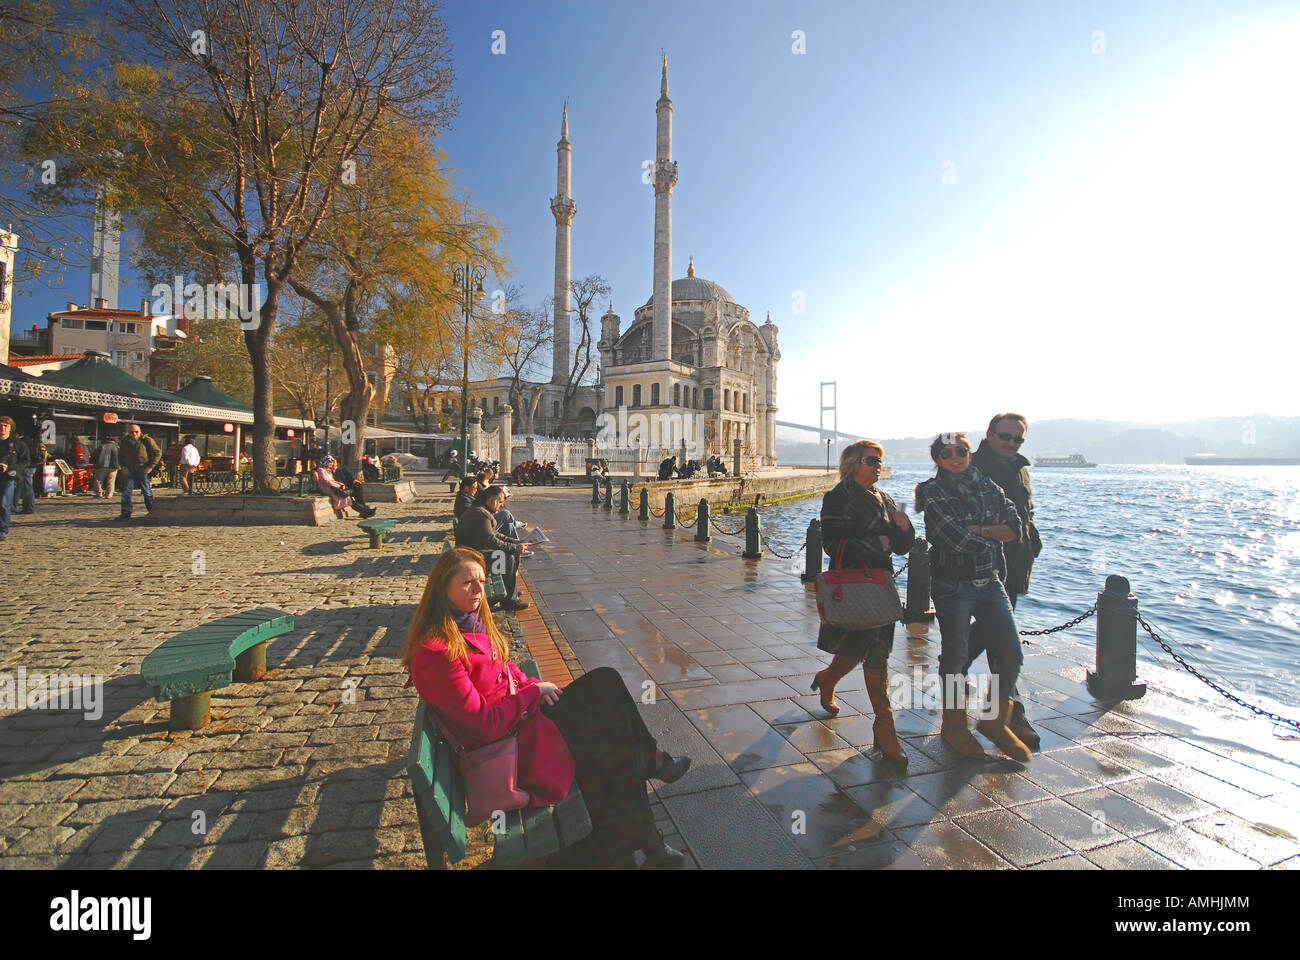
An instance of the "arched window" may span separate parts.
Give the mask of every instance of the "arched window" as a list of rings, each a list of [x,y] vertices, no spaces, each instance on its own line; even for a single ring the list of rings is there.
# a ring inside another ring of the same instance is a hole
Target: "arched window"
[[[500,397],[494,396],[492,400],[493,413],[499,412],[500,408]]]
[[[713,409],[713,388],[704,388],[703,393],[703,408],[709,410]]]
[[[746,415],[749,413],[748,392],[742,394],[742,399],[743,411]]]
[[[631,407],[640,407],[642,402],[642,392],[640,384],[634,384],[632,388],[632,398]]]
[[[560,401],[556,400],[552,404],[552,418],[558,420],[560,417]]]
[[[673,386],[673,406],[676,407],[681,406],[681,384],[676,382]]]
[[[615,387],[614,401],[614,405],[616,408],[624,406],[624,388],[621,384]]]
[[[660,405],[660,383],[655,382],[650,385],[650,405],[655,406]]]
[[[692,396],[692,400],[691,405],[693,409],[700,409],[700,403],[699,388],[692,388],[691,392]]]

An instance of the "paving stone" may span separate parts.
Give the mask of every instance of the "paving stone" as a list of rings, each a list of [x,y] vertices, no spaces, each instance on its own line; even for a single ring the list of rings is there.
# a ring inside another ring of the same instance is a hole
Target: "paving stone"
[[[1101,868],[1091,862],[1081,855],[1075,854],[1035,864],[1027,868],[1033,870],[1096,870]]]
[[[1259,863],[1228,848],[1208,837],[1180,825],[1169,829],[1145,834],[1137,840],[1143,846],[1187,869],[1245,870],[1250,869],[1259,869]]]
[[[1051,795],[1046,791],[1018,773],[1000,772],[974,774],[970,781],[972,786],[999,805],[1010,807],[1044,799]]]
[[[704,710],[684,710],[686,715],[727,763],[738,773],[759,768],[802,762],[806,757],[745,704],[722,706]]]
[[[870,870],[927,870],[931,868],[901,840],[886,840],[832,855],[814,862],[819,869]]]
[[[1093,789],[1097,786],[1097,782],[1082,773],[1057,761],[1051,756],[1036,756],[1022,773],[1025,778],[1057,796],[1064,796],[1074,792]]]
[[[852,749],[849,744],[839,737],[829,727],[814,721],[812,722],[789,725],[778,725],[773,727],[792,744],[797,750],[806,755],[824,750],[839,749]]]
[[[791,691],[789,687],[777,679],[762,679],[702,687],[688,690],[673,691],[670,696],[685,711],[765,700],[789,699]]]
[[[899,828],[919,825],[944,819],[942,813],[932,804],[909,789],[904,783],[885,781],[847,788],[844,792],[856,803],[858,807],[876,823],[895,831]]]
[[[811,869],[813,864],[799,851],[787,830],[778,825],[744,785],[736,785],[708,791],[664,798],[664,803],[694,856],[713,869]]]
[[[956,771],[942,771],[942,772],[907,778],[906,785],[938,810],[944,817],[954,817],[994,809],[999,805],[972,786],[967,775]]]
[[[1026,819],[1009,810],[996,810],[985,813],[975,814],[960,818],[956,822],[959,827],[974,836],[1000,856],[1018,867],[1022,867],[1068,853],[1071,849],[1038,829]]]
[[[1294,835],[1283,829],[1252,821],[1225,811],[1219,811],[1187,822],[1185,826],[1265,866],[1285,860],[1300,853],[1300,843]]]
[[[1006,869],[1012,866],[982,843],[950,821],[945,820],[920,826],[899,828],[893,831],[920,859],[933,869]]]
[[[1056,840],[1077,851],[1086,850],[1124,840],[1124,836],[1102,821],[1058,798],[1051,798],[1015,807],[1013,812],[1029,822]]]
[[[1110,784],[1112,790],[1173,821],[1184,821],[1201,816],[1213,810],[1213,805],[1200,800],[1162,781],[1149,777],[1145,777]]]
[[[1172,822],[1110,789],[1099,788],[1066,795],[1063,800],[1132,839],[1150,831],[1167,829],[1172,826]]]
[[[810,858],[827,856],[853,845],[878,839],[884,828],[864,811],[812,764],[804,763],[774,767],[742,774],[742,779],[778,823],[787,825],[797,845]]]
[[[740,783],[737,775],[688,718],[676,705],[668,701],[660,701],[654,704],[639,704],[638,709],[647,727],[662,749],[676,756],[690,756],[692,764],[682,779],[672,784],[651,781],[658,797],[665,797]]]

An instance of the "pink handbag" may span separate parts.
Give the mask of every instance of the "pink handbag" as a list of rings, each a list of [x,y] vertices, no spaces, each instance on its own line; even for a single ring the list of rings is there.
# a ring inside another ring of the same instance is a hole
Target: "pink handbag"
[[[454,762],[464,778],[466,801],[465,824],[472,826],[487,820],[497,811],[511,811],[525,808],[530,802],[530,795],[518,787],[518,745],[517,730],[503,738],[472,750],[468,749],[450,733],[445,723],[440,723],[441,732],[453,750]],[[507,668],[511,696],[516,692],[516,681],[511,671]]]
[[[902,618],[903,610],[895,583],[888,573],[882,570],[842,570],[843,555],[846,544],[842,541],[832,558],[831,568],[818,575],[816,582],[818,612],[822,622],[829,626],[854,631],[872,629],[894,623]]]

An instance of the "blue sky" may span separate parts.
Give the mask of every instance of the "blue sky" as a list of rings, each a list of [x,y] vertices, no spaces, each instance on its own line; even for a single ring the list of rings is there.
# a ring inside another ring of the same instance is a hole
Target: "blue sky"
[[[651,288],[653,192],[641,179],[642,162],[653,157],[660,50],[668,53],[678,179],[674,195],[674,277],[694,254],[697,274],[722,284],[759,324],[769,312],[780,329],[779,418],[815,423],[819,379],[839,381],[840,425],[878,436],[921,434],[980,421],[995,409],[1017,409],[1033,419],[1072,417],[1168,421],[1215,414],[1300,414],[1294,378],[1300,190],[1293,167],[1299,153],[1300,4],[1259,2],[793,3],[668,1],[652,3],[450,2],[445,13],[454,47],[460,115],[440,142],[465,189],[505,230],[505,245],[529,304],[550,294],[554,228],[550,210],[561,105],[568,98],[573,149],[573,275],[604,274],[625,328]],[[85,278],[71,275],[72,297],[85,300]],[[505,54],[491,52],[495,30],[505,32]],[[805,53],[794,53],[794,31],[803,31]]]

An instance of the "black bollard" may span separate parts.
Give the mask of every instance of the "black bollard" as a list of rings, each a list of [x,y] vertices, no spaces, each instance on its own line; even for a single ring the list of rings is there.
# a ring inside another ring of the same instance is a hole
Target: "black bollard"
[[[710,539],[709,504],[706,498],[701,498],[697,509],[696,534],[694,539],[698,542],[707,543]]]
[[[604,494],[602,502],[605,509],[612,510],[613,504],[613,500],[612,481],[608,476],[603,479]]]
[[[1136,656],[1138,599],[1130,590],[1130,582],[1122,576],[1111,575],[1106,578],[1104,590],[1097,596],[1096,655],[1097,671],[1087,671],[1086,684],[1089,691],[1097,700],[1139,699],[1146,693],[1146,683],[1137,681]]]
[[[592,494],[591,505],[595,506],[599,506],[601,502],[600,483],[600,477],[592,477]]]
[[[750,507],[747,511],[745,521],[745,533],[746,543],[745,550],[742,554],[743,558],[756,560],[762,558],[760,527],[760,518],[756,508]]]
[[[648,521],[650,517],[648,491],[644,485],[640,491],[638,517],[640,521]]]
[[[626,517],[630,515],[630,485],[627,480],[623,480],[620,487],[619,500],[619,515]]]
[[[675,497],[672,492],[668,492],[665,496],[664,529],[676,529],[675,504]]]
[[[928,551],[928,544],[924,538],[917,537],[909,553],[907,572],[908,576],[907,591],[903,623],[924,623],[933,622],[936,613],[930,608],[930,581]]]
[[[821,522],[819,518],[813,518],[809,524],[806,541],[805,569],[801,577],[801,582],[808,583],[815,581],[822,568]]]

